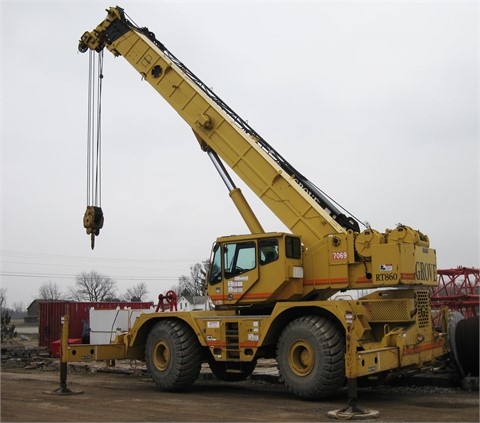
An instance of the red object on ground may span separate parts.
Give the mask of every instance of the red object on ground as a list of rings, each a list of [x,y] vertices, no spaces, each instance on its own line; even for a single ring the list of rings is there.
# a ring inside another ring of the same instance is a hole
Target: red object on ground
[[[51,348],[50,352],[52,357],[57,358],[61,357],[60,356],[61,343],[61,339],[54,341],[51,344]],[[82,342],[81,338],[69,338],[68,343],[71,344],[81,344]]]

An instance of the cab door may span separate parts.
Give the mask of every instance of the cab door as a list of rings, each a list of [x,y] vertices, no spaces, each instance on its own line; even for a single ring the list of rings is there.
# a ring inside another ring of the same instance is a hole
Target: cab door
[[[212,264],[209,280],[209,294],[213,302],[216,306],[236,304],[245,294],[259,279],[257,245],[254,240],[241,240],[214,244]]]

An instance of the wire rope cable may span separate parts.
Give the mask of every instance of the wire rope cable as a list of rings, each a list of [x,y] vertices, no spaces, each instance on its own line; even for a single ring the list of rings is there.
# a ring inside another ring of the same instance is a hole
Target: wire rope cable
[[[87,205],[96,206],[101,207],[101,115],[102,111],[101,107],[102,91],[103,69],[103,52],[98,53],[98,61],[96,52],[90,51],[89,57],[88,80],[87,133]]]

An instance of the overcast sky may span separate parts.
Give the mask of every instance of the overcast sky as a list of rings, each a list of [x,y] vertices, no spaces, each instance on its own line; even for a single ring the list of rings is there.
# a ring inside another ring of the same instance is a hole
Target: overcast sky
[[[358,218],[381,232],[401,222],[427,234],[437,253],[439,269],[460,266],[479,267],[479,2],[388,2],[254,1],[177,2],[128,2],[118,3],[138,26],[145,26],[297,169]],[[65,291],[74,284],[75,275],[94,270],[116,279],[120,294],[143,280],[148,284],[150,301],[176,284],[180,275],[188,275],[190,266],[209,257],[211,245],[217,236],[248,231],[228,196],[226,188],[188,127],[167,103],[122,59],[105,52],[103,99],[103,172],[102,201],[105,223],[92,252],[82,221],[86,205],[86,162],[88,55],[77,53],[78,39],[106,18],[105,9],[117,4],[99,1],[1,1],[2,50],[1,135],[2,162],[1,287],[7,289],[7,304],[23,302],[26,307],[37,296],[40,285],[48,281],[55,282]],[[287,230],[235,177],[267,231]]]

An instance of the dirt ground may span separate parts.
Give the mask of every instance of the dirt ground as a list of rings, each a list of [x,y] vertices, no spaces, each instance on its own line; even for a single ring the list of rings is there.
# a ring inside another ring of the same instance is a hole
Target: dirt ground
[[[77,363],[68,365],[67,387],[74,392],[84,392],[76,395],[59,395],[55,392],[60,385],[59,360],[51,358],[43,351],[37,351],[27,356],[20,354],[16,358],[14,351],[6,355],[2,354],[1,379],[1,422],[221,422],[319,422],[336,421],[326,416],[329,411],[343,409],[348,406],[346,390],[341,390],[331,399],[319,401],[308,401],[300,399],[289,392],[279,381],[276,363],[271,361],[260,361],[250,379],[243,382],[230,383],[216,380],[207,367],[203,368],[200,377],[189,390],[179,393],[160,392],[149,377],[143,363],[117,362],[115,367],[107,367],[105,363]],[[358,388],[359,408],[378,411],[378,417],[367,421],[386,422],[479,422],[479,390],[468,390],[433,381],[431,385],[385,386],[374,388]],[[29,349],[37,345],[36,338],[24,339],[20,343]]]
[[[319,422],[334,421],[326,415],[330,411],[347,407],[346,391],[342,391],[327,401],[305,401],[294,396],[273,378],[259,376],[255,379],[242,382],[230,383],[219,381],[205,372],[187,392],[175,393],[160,392],[142,368],[125,373],[120,370],[116,372],[91,371],[87,365],[70,368],[66,386],[73,392],[84,391],[76,395],[59,395],[53,392],[60,386],[58,370],[33,365],[28,368],[3,368],[1,374],[1,422],[8,422],[173,422]],[[478,391],[468,391],[458,388],[425,386],[421,387],[403,387],[359,388],[359,408],[379,411],[379,416],[368,421],[389,422],[479,422],[479,402]]]

